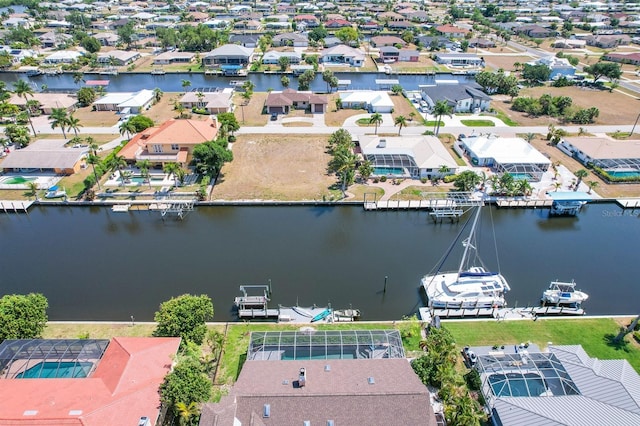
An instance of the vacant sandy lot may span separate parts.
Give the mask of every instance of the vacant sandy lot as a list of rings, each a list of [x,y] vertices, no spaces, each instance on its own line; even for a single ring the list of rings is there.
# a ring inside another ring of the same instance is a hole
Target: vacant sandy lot
[[[573,106],[581,108],[589,108],[594,106],[599,109],[599,116],[595,124],[608,125],[624,124],[628,125],[633,124],[640,109],[640,102],[638,98],[616,91],[586,89],[575,87],[565,87],[561,88],[549,87],[537,87],[533,88],[526,88],[520,91],[520,96],[529,96],[537,98],[546,93],[556,96],[570,96],[573,100]],[[496,109],[504,111],[508,116],[523,126],[532,126],[547,125],[551,123],[558,123],[558,120],[544,116],[540,117],[530,117],[525,113],[518,112],[511,110],[511,104],[508,97],[497,96],[491,104]]]
[[[495,70],[502,69],[506,71],[514,71],[514,64],[517,63],[523,64],[532,61],[532,57],[528,56],[498,56],[488,55],[484,57],[487,69],[488,70]]]
[[[241,93],[234,94],[233,101],[236,106],[234,113],[236,118],[241,125],[250,126],[263,126],[267,124],[269,115],[263,113],[265,102],[268,95],[266,92],[254,92],[248,104],[244,105],[246,102]]]
[[[214,188],[210,199],[217,200],[320,200],[330,195],[329,187],[337,182],[335,177],[326,175],[326,169],[330,156],[325,152],[328,136],[238,135],[238,139],[233,145],[234,160],[223,167],[221,178]]]

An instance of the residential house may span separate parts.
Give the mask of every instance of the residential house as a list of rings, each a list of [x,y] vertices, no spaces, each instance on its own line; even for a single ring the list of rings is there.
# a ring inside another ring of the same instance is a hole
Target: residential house
[[[234,30],[241,30],[256,31],[261,30],[262,26],[260,22],[255,20],[243,20],[245,21],[240,21],[236,22],[233,26]]]
[[[371,113],[390,113],[394,108],[394,104],[386,91],[359,90],[357,91],[349,91],[339,92],[342,108],[351,109],[364,109]]]
[[[45,115],[49,115],[54,108],[62,108],[69,112],[73,111],[78,101],[76,97],[67,94],[59,93],[44,93],[36,92],[28,96],[28,100],[33,100],[38,102],[40,112]],[[25,99],[14,94],[9,100],[9,102],[23,109],[26,107],[26,101]]]
[[[628,35],[624,34],[616,34],[612,35],[602,35],[590,36],[586,38],[587,45],[592,46],[598,47],[604,49],[609,49],[614,48],[621,45],[627,45],[631,43],[631,39]]]
[[[293,109],[310,110],[311,113],[325,113],[328,102],[327,95],[321,95],[306,91],[297,91],[293,89],[287,89],[281,92],[277,92],[273,91],[269,93],[265,102],[266,112],[269,114],[275,113],[280,114],[287,114]]]
[[[607,137],[572,137],[564,136],[557,147],[566,154],[576,159],[585,165],[594,165],[607,171],[616,171],[616,170],[640,172],[640,141],[636,140],[617,140]]]
[[[234,44],[238,44],[247,48],[256,48],[258,44],[260,37],[259,35],[247,34],[231,34],[229,38],[229,42]]]
[[[38,38],[43,48],[50,48],[65,45],[68,41],[72,39],[71,35],[55,31],[50,31],[38,36]]]
[[[516,34],[525,35],[532,38],[542,38],[553,37],[557,35],[557,31],[549,28],[546,28],[536,24],[526,24],[516,27],[514,27],[513,30]]]
[[[417,62],[419,61],[420,53],[418,50],[412,49],[400,49],[399,51],[399,55],[398,60],[401,62]]]
[[[365,160],[370,161],[375,170],[384,170],[382,174],[387,175],[386,170],[402,170],[401,173],[394,173],[395,176],[417,179],[437,177],[442,177],[441,167],[447,166],[449,174],[455,174],[459,167],[454,159],[437,137],[433,136],[417,136],[383,137],[375,135],[358,136],[360,149]]]
[[[199,11],[190,11],[187,16],[194,22],[199,23],[201,23],[207,21],[210,17],[208,13],[203,12]]]
[[[88,153],[88,149],[65,147],[66,139],[40,139],[19,150],[14,150],[9,153],[0,164],[0,168],[6,172],[23,173],[28,172],[53,173],[61,175],[71,175],[79,172],[82,168],[84,164],[84,160]],[[3,381],[0,377],[0,396],[2,393]],[[0,424],[3,424],[1,416],[5,413],[4,409],[0,411]]]
[[[94,102],[93,106],[96,111],[116,111],[121,114],[138,114],[149,108],[152,104],[155,97],[152,90],[144,89],[136,92],[111,92]]]
[[[422,35],[417,37],[417,42],[423,47],[431,50],[446,49],[454,49],[456,42],[446,37],[442,36],[428,36]]]
[[[293,52],[289,52],[269,51],[264,54],[262,58],[262,64],[273,64],[277,65],[280,64],[280,58],[284,57],[288,58],[288,64],[298,64],[302,61],[302,57],[301,53]]]
[[[226,44],[215,49],[210,52],[203,55],[202,58],[203,66],[207,67],[218,66],[224,71],[236,71],[245,67],[253,61],[254,49],[232,44]]]
[[[574,77],[577,68],[569,63],[568,59],[564,58],[560,58],[553,56],[545,56],[547,57],[542,57],[530,63],[533,65],[546,65],[551,71],[549,79],[554,80],[562,76],[569,77]]]
[[[557,39],[550,45],[554,48],[567,49],[571,49],[586,48],[586,40],[572,39]]]
[[[395,36],[375,36],[371,38],[370,43],[372,47],[393,46],[399,45],[402,47],[406,46],[407,43],[399,37]]]
[[[469,42],[469,47],[474,48],[483,48],[483,49],[496,47],[496,45],[494,41],[488,39],[482,38],[472,38],[468,40]]]
[[[344,19],[335,19],[331,20],[328,20],[325,24],[325,28],[330,29],[337,29],[349,27],[352,27],[352,23]]]
[[[199,426],[260,425],[264,426],[345,425],[436,426],[436,417],[429,401],[429,392],[412,369],[405,356],[398,331],[378,330],[359,331],[316,330],[311,337],[307,331],[277,332],[253,332],[250,337],[249,350],[237,381],[226,395],[217,403],[204,403]],[[264,342],[275,342],[271,346]]]
[[[388,22],[401,21],[406,20],[404,16],[398,13],[391,11],[386,11],[378,14],[376,18],[381,21]]]
[[[319,20],[316,16],[308,14],[304,14],[302,15],[298,15],[293,18],[295,23],[299,24],[303,23],[305,24],[307,28],[314,28],[319,26],[320,25],[320,21]]]
[[[375,21],[371,20],[367,20],[357,25],[360,30],[367,31],[372,31],[372,32],[381,30],[382,29],[382,25]]]
[[[194,147],[205,142],[214,140],[219,130],[217,119],[209,118],[207,120],[175,119],[168,120],[159,126],[149,128],[135,135],[119,153],[129,162],[134,163],[141,160],[149,160],[152,164],[161,166],[167,163],[177,163],[186,168],[191,161]]]
[[[384,63],[391,63],[399,61],[400,50],[393,46],[384,46],[379,48],[380,60]]]
[[[337,46],[342,44],[341,40],[334,36],[329,36],[323,39],[323,44],[325,48],[329,48]]]
[[[365,61],[365,53],[358,49],[343,44],[325,49],[321,52],[321,58],[322,62],[327,63],[348,64],[353,67],[362,67]]]
[[[153,62],[154,65],[166,65],[178,63],[191,63],[195,56],[195,53],[191,52],[173,51],[166,51],[154,57]]]
[[[122,66],[127,65],[132,63],[141,57],[140,53],[136,51],[113,50],[106,52],[99,52],[97,59],[98,63],[111,65]]]
[[[103,46],[114,46],[119,42],[119,38],[117,34],[111,33],[99,33],[94,36]]]
[[[66,63],[66,64],[75,62],[78,58],[82,56],[82,52],[74,51],[63,50],[57,51],[52,53],[46,57],[43,61],[44,64],[61,64]]]
[[[408,10],[405,12],[399,12],[407,19],[413,22],[423,23],[428,22],[432,19],[430,18],[429,14],[425,11],[419,10]]]
[[[2,25],[6,28],[30,28],[34,25],[32,21],[25,17],[11,17],[2,21]]]
[[[308,38],[306,34],[298,33],[281,33],[283,34],[278,34],[273,37],[272,44],[275,46],[283,46],[304,47],[308,47],[309,43]]]
[[[179,102],[185,109],[189,110],[193,108],[204,109],[210,114],[217,114],[227,112],[232,112],[233,108],[233,103],[232,99],[234,93],[232,88],[225,88],[225,89],[203,92],[192,91],[185,93]]]
[[[484,66],[484,59],[474,54],[468,53],[446,53],[436,52],[434,56],[437,63],[442,64],[448,65],[454,67],[480,67]]]
[[[392,21],[387,24],[388,29],[391,30],[401,31],[411,29],[415,27],[415,24],[409,21]]]
[[[447,82],[434,85],[429,85],[421,86],[422,99],[427,102],[429,109],[433,108],[438,101],[444,101],[453,108],[453,112],[458,113],[463,113],[479,111],[487,111],[490,107],[491,97],[482,92],[481,88],[478,84],[473,82],[467,83],[462,83],[455,81]]]
[[[625,64],[640,65],[640,53],[608,53],[603,55],[602,59],[608,61],[621,63]]]
[[[455,38],[464,38],[469,31],[468,29],[462,28],[449,24],[446,24],[435,27],[436,31],[440,34],[446,37]]]
[[[97,426],[120,424],[153,426],[157,424],[161,403],[158,390],[165,377],[171,370],[180,345],[180,338],[170,337],[115,337],[110,340],[104,339],[40,339],[6,340],[0,344],[0,356],[4,367],[0,381],[0,398],[2,405],[0,412],[0,424],[25,425],[74,425]],[[62,375],[66,365],[72,365],[73,374]],[[55,371],[44,369],[43,365],[55,365]]]

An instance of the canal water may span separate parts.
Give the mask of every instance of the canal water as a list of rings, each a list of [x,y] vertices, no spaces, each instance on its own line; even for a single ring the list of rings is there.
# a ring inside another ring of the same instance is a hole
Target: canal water
[[[189,80],[191,84],[190,89],[206,87],[229,87],[232,80],[241,80],[250,79],[255,85],[255,91],[282,90],[281,74],[251,74],[247,77],[228,77],[208,75],[201,73],[182,73],[159,75],[127,73],[116,75],[85,74],[85,80],[109,80],[107,91],[115,92],[120,91],[136,91],[142,88],[152,89],[157,87],[166,92],[183,92],[182,80]],[[377,89],[375,79],[397,79],[406,90],[417,90],[420,85],[435,84],[435,80],[455,80],[466,81],[474,78],[461,75],[446,74],[430,75],[387,75],[383,73],[354,72],[334,74],[341,80],[350,80],[349,89]],[[10,88],[17,79],[27,79],[31,83],[35,90],[41,90],[44,84],[48,90],[76,90],[84,84],[73,82],[73,75],[69,73],[57,75],[43,75],[29,78],[23,73],[9,73],[0,73],[0,81],[5,81]],[[327,86],[319,73],[311,85],[311,91],[327,91]],[[296,89],[298,85],[296,76],[288,75],[291,81],[290,87]]]
[[[365,320],[393,320],[417,311],[422,302],[418,288],[420,278],[432,270],[460,231],[465,222],[433,224],[425,211],[364,212],[361,206],[334,207],[199,207],[182,221],[162,218],[158,212],[115,213],[103,207],[36,207],[26,214],[0,214],[0,294],[41,292],[48,296],[51,320],[129,320],[132,314],[137,320],[150,320],[161,302],[182,293],[207,294],[213,297],[216,321],[234,320],[232,303],[240,285],[273,283],[272,305],[325,305],[330,302],[334,308],[359,307]],[[548,218],[548,209],[511,210],[484,208],[479,232],[480,252],[486,265],[493,270],[499,268],[511,284],[512,290],[507,296],[509,305],[537,304],[541,293],[551,280],[575,280],[591,297],[585,305],[588,314],[636,314],[639,300],[637,243],[640,239],[639,211],[625,211],[612,204],[587,205],[576,218]],[[456,269],[462,247],[459,243],[445,262],[449,269]],[[493,248],[494,229],[498,256]],[[387,291],[382,291],[387,276]]]

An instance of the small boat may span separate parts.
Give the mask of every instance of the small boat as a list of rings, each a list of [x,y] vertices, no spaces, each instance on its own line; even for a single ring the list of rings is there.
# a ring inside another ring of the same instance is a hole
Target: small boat
[[[333,320],[336,322],[354,321],[360,318],[361,314],[360,310],[356,309],[346,309],[342,310],[333,310]]]
[[[164,70],[160,68],[156,68],[151,71],[151,75],[162,75],[166,74],[165,70]]]
[[[240,80],[231,80],[229,84],[233,87],[241,87],[245,82],[246,81]]]
[[[575,289],[576,284],[573,280],[569,282],[552,281],[547,289],[543,293],[541,300],[542,304],[549,304],[567,306],[578,306],[583,302],[587,300],[589,296],[583,292]]]
[[[499,308],[506,305],[504,294],[511,289],[505,278],[498,272],[487,271],[477,252],[475,237],[477,223],[482,208],[478,206],[468,238],[463,241],[464,252],[457,272],[440,272],[439,270],[449,253],[444,256],[435,273],[424,276],[421,281],[421,285],[425,292],[428,299],[428,307],[438,309],[462,309]],[[475,261],[482,266],[470,264]]]
[[[291,309],[295,312],[304,317],[311,318],[315,317],[314,316],[311,312],[306,309],[303,308],[298,306],[293,306]]]
[[[63,188],[62,190],[57,186],[53,186],[48,188],[47,192],[45,193],[44,197],[50,199],[57,198],[66,197],[66,192]]]
[[[329,308],[328,308],[323,311],[312,318],[311,320],[312,324],[314,322],[320,321],[330,316],[332,312],[333,311]]]

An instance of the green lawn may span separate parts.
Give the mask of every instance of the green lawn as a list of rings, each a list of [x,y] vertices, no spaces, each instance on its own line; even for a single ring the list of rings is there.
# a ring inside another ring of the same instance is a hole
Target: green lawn
[[[556,319],[532,321],[488,321],[472,322],[468,321],[446,322],[444,326],[452,333],[458,346],[462,347],[466,345],[485,345],[492,346],[496,344],[505,345],[527,342],[535,343],[542,349],[547,347],[548,342],[558,345],[575,345],[580,344],[590,356],[602,359],[627,359],[636,371],[640,371],[640,350],[631,340],[631,336],[627,336],[626,344],[617,346],[610,343],[610,339],[616,335],[619,329],[617,323],[611,319],[596,319],[577,318],[573,319]]]
[[[424,126],[434,128],[436,127],[436,122],[435,120],[431,120],[429,121],[424,121]],[[441,128],[445,126],[444,122],[440,121],[440,126]]]
[[[471,119],[467,120],[461,120],[461,123],[466,126],[471,127],[494,127],[495,123],[490,120]]]
[[[496,115],[494,116],[504,122],[507,126],[514,127],[519,125],[518,123],[510,118],[502,111],[497,111]]]

